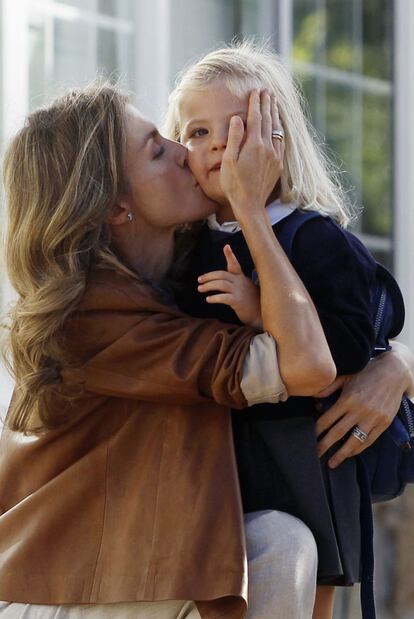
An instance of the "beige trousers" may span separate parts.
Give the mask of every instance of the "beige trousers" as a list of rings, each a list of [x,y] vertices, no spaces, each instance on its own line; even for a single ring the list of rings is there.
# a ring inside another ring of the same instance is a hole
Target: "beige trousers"
[[[285,513],[270,510],[245,514],[245,524],[248,564],[249,586],[248,590],[249,606],[245,619],[311,619],[315,595],[317,560],[316,544],[310,531],[301,521]],[[142,602],[90,605],[41,605],[0,602],[0,619],[200,619],[200,615],[193,601],[170,600],[158,602]]]
[[[23,604],[0,602],[0,617],[7,619],[200,619],[200,614],[192,601],[181,601],[169,600],[158,602],[141,602],[91,605],[66,605],[54,606]]]

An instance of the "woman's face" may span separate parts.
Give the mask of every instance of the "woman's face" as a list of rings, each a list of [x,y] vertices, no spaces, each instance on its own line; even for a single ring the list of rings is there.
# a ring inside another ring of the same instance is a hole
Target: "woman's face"
[[[124,157],[124,173],[128,189],[126,199],[138,228],[141,222],[155,228],[167,228],[180,224],[199,220],[209,215],[217,210],[217,204],[205,195],[189,169],[187,162],[187,149],[180,144],[169,140],[161,136],[155,126],[141,115],[136,108],[128,104],[126,108],[125,130],[126,134],[126,145]]]

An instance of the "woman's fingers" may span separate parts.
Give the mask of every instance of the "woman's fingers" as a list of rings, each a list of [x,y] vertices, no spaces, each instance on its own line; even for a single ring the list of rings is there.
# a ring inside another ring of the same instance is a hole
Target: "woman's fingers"
[[[230,245],[225,245],[223,250],[226,260],[227,267],[227,271],[232,274],[237,275],[242,273],[241,267]]]
[[[357,423],[356,415],[347,414],[334,424],[323,438],[319,440],[318,445],[318,453],[320,457],[332,446],[344,437]]]
[[[330,468],[335,468],[348,458],[356,455],[360,453],[375,442],[376,439],[381,435],[384,430],[385,429],[376,427],[369,431],[364,428],[360,428],[368,433],[368,439],[363,443],[351,435],[342,447],[327,461]]]
[[[233,116],[230,120],[227,143],[225,151],[223,155],[223,162],[234,162],[238,160],[241,145],[243,140],[244,134],[244,125],[242,119],[238,116]]]
[[[346,407],[346,403],[340,400],[339,400],[334,404],[325,412],[318,418],[315,426],[316,430],[317,438],[323,433],[333,426],[340,418],[344,416],[348,409]]]
[[[272,141],[271,135],[273,124],[272,125],[271,104],[271,98],[268,92],[264,91],[261,95],[261,100],[262,132],[262,138],[264,142],[270,145]]]
[[[329,396],[333,393],[339,389],[341,389],[345,383],[347,381],[348,377],[347,375],[343,375],[341,376],[337,376],[337,378],[327,387],[323,390],[314,395],[316,396],[314,397],[320,398],[324,398]]]
[[[250,93],[249,100],[248,110],[247,117],[247,129],[248,139],[252,139],[257,141],[261,141],[261,135],[262,131],[261,124],[262,126],[261,104],[259,92],[258,90],[254,90]]]
[[[278,130],[283,132],[283,127],[280,119],[277,101],[275,96],[272,96],[271,101],[271,106],[272,130]],[[283,161],[284,157],[285,145],[284,139],[276,138],[272,138],[272,146],[278,158],[283,170]]]
[[[395,369],[392,353],[387,353],[371,361],[359,374],[338,378],[331,386],[316,395],[327,396],[342,385],[343,390],[337,402],[328,411],[321,415],[316,424],[317,435],[329,431],[319,442],[320,453],[324,453],[339,440],[345,438],[355,425],[368,434],[368,438],[363,443],[351,434],[345,442],[329,460],[329,466],[335,468],[347,458],[362,452],[376,440],[392,422],[399,408],[404,387],[400,382],[399,374]]]

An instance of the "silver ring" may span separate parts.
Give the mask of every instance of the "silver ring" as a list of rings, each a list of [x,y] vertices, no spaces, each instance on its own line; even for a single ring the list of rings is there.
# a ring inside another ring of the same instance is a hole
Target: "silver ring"
[[[356,425],[353,429],[352,432],[352,436],[353,436],[362,443],[366,441],[368,437],[368,433],[367,433],[360,428],[360,427]]]
[[[271,135],[272,139],[277,139],[281,141],[283,141],[284,137],[284,133],[283,129],[273,129]]]

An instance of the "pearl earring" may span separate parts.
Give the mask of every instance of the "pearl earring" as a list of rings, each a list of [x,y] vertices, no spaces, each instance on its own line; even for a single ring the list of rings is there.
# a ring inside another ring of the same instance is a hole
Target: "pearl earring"
[[[130,223],[133,219],[133,215],[132,212],[128,212],[127,217],[127,218]]]

